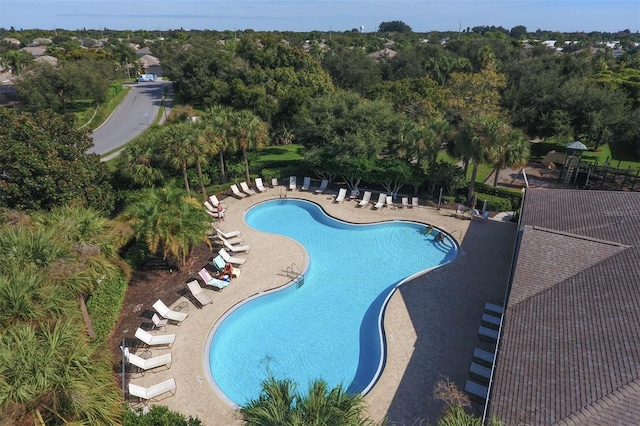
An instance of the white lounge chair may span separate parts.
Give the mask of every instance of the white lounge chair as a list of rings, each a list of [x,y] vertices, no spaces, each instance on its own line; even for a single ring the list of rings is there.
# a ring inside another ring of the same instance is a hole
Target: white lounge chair
[[[319,188],[315,190],[316,195],[317,194],[320,194],[324,192],[327,188],[328,184],[328,180],[327,179],[323,179]]]
[[[224,206],[225,206],[225,204],[219,200],[215,194],[213,194],[208,197],[211,205],[217,208],[218,205],[221,204]]]
[[[311,183],[311,177],[304,177],[303,184],[301,188],[300,187],[300,191],[308,191]]]
[[[393,202],[393,198],[391,195],[387,195],[386,198],[386,206],[390,207],[391,208],[397,208],[396,204]]]
[[[256,191],[253,190],[249,188],[247,182],[244,181],[240,183],[240,187],[242,191],[250,196],[256,194]]]
[[[187,283],[187,287],[196,300],[203,306],[209,304],[213,302],[211,298],[204,292],[198,281],[194,280]]]
[[[163,319],[158,316],[158,314],[154,313],[152,317],[152,321],[154,325],[154,328],[158,329],[164,327],[166,333],[166,327],[168,323],[169,319]]]
[[[419,205],[419,201],[418,197],[412,197],[412,202],[411,207],[418,207]]]
[[[262,178],[258,177],[255,180],[256,189],[260,192],[266,192],[266,189],[263,184]]]
[[[272,188],[276,188],[274,187],[279,186],[279,183],[277,178],[272,178],[271,183]]]
[[[297,188],[297,182],[296,184],[297,178],[296,176],[290,176],[289,186],[289,190],[293,191],[294,190]]]
[[[138,327],[135,333],[135,337],[144,343],[149,346],[170,346],[174,343],[176,335],[175,334],[171,334],[153,335],[142,329]]]
[[[364,192],[362,200],[358,203],[358,207],[361,207],[369,204],[372,193],[370,191],[366,191]]]
[[[208,211],[212,213],[217,213],[217,207],[213,205],[207,200],[206,202],[205,200],[203,204],[207,210]]]
[[[408,197],[402,197],[402,207],[408,208],[409,206],[409,202]]]
[[[147,388],[133,384],[134,383],[129,383],[129,394],[133,396],[147,400],[150,400],[156,397],[165,393],[171,392],[173,396],[176,386],[174,378],[172,378]]]
[[[345,188],[340,188],[339,192],[335,200],[333,201],[336,203],[343,202],[345,199],[347,193],[347,189]]]
[[[179,323],[183,321],[188,317],[188,313],[179,312],[169,309],[166,305],[162,300],[158,299],[153,305],[153,307],[162,317],[167,319],[170,321],[174,321]]]
[[[220,229],[219,228],[215,228],[216,232],[221,236],[224,238],[229,239],[235,237],[239,237],[242,235],[240,231],[235,230],[235,231],[224,232]]]
[[[377,203],[373,206],[373,209],[379,209],[383,207],[384,207],[385,203],[386,195],[385,193],[380,193],[379,196]]]
[[[238,234],[230,233],[226,234],[216,228],[216,232],[219,238],[223,239],[227,241],[231,244],[241,244],[244,242],[243,238],[239,236],[240,234],[237,230]],[[233,234],[235,235],[230,235]]]
[[[225,239],[221,237],[221,239],[226,248],[230,250],[230,251],[234,253],[245,252],[249,252],[250,249],[249,245],[233,245],[228,241]]]
[[[230,186],[230,187],[233,193],[233,195],[241,199],[247,197],[248,195],[241,192],[240,191],[237,186],[238,185],[234,184]]]
[[[219,289],[222,289],[228,286],[230,282],[223,280],[218,279],[212,276],[206,268],[202,268],[198,274],[202,278],[206,285],[215,287]]]
[[[224,248],[221,248],[218,253],[225,261],[225,262],[240,266],[244,264],[246,260],[248,259],[231,256],[226,252]]]
[[[164,354],[156,357],[145,359],[137,355],[130,353],[128,348],[124,348],[124,354],[126,361],[144,371],[166,365],[168,369],[172,361],[171,353]]]

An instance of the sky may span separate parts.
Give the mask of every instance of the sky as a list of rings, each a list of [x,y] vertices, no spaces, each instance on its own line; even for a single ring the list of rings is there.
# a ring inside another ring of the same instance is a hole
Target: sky
[[[0,0],[0,28],[33,29],[85,29],[150,30],[187,29],[278,31],[344,31],[363,27],[365,32],[375,32],[381,22],[403,21],[416,32],[441,31],[456,31],[477,26],[500,26],[509,29],[521,24],[532,32],[538,29],[565,32],[589,32],[594,31],[615,32],[627,29],[634,33],[640,31],[640,0],[531,0],[527,1],[509,0],[175,0],[75,0]]]

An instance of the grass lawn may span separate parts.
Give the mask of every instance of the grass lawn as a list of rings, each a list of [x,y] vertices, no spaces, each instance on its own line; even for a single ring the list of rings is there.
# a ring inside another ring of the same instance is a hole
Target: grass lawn
[[[92,131],[103,123],[121,102],[128,93],[128,89],[124,89],[108,101],[99,105],[97,111],[94,105],[86,104],[88,103],[77,102],[72,111],[76,116],[77,122],[81,127],[85,127],[91,131]]]
[[[266,148],[259,152],[259,157],[251,161],[252,170],[263,170],[261,169],[279,170],[284,174],[294,173],[303,157],[302,153],[304,149],[302,145],[296,144],[291,144],[287,145],[279,145],[266,147]]]

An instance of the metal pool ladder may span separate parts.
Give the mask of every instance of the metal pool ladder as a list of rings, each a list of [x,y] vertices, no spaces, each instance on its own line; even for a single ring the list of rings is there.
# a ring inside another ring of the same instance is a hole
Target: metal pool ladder
[[[288,267],[287,266],[286,272],[289,277],[292,277],[292,281],[296,283],[297,288],[303,287],[304,283],[304,274],[301,274],[298,270],[298,266],[294,263],[292,263],[292,265]]]

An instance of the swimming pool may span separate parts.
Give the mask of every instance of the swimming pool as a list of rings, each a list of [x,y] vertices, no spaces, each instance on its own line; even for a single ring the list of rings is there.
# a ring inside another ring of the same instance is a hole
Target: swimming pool
[[[271,375],[279,379],[293,379],[299,390],[305,394],[311,381],[321,378],[331,387],[341,384],[350,392],[366,392],[375,382],[384,364],[384,337],[381,329],[383,308],[396,286],[410,277],[453,260],[458,252],[457,243],[448,236],[441,242],[435,241],[436,231],[425,235],[425,225],[413,222],[397,221],[364,225],[347,223],[328,217],[318,205],[307,201],[290,199],[263,202],[247,211],[245,218],[248,225],[260,231],[285,235],[297,241],[307,250],[309,262],[304,273],[304,280],[279,290],[255,297],[238,306],[224,317],[213,330],[208,342],[210,371],[216,386],[233,404],[242,405],[260,394],[262,381]]]

